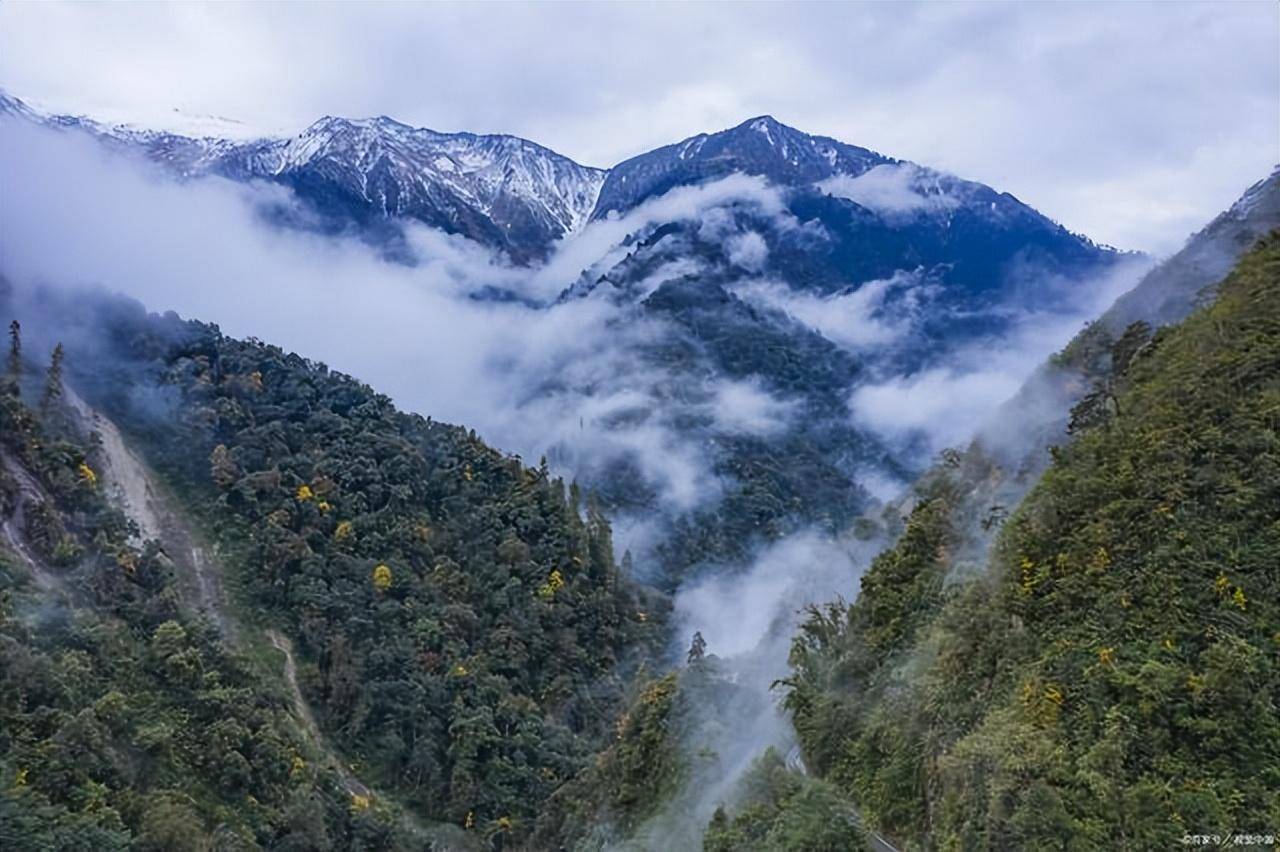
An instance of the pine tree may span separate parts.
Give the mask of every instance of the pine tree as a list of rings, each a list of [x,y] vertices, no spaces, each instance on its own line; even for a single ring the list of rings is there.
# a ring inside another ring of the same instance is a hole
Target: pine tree
[[[705,658],[706,644],[705,640],[700,631],[696,631],[693,636],[691,644],[687,656],[687,662],[691,665],[701,661]]]
[[[64,354],[64,349],[62,344],[58,342],[53,351],[49,368],[47,374],[45,389],[41,404],[42,410],[47,410],[50,405],[63,394],[62,371],[62,365]]]
[[[11,342],[8,363],[8,375],[17,384],[21,375],[21,325],[15,318],[10,325],[10,334]]]

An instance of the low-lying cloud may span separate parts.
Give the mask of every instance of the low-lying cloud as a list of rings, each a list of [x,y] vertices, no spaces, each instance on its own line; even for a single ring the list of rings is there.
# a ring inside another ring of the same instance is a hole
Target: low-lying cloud
[[[1150,259],[1137,258],[1121,263],[1085,286],[1066,287],[1041,275],[1039,285],[1068,293],[1068,302],[1059,311],[1024,313],[1012,317],[1011,329],[995,339],[983,339],[947,354],[944,361],[906,375],[889,376],[860,386],[850,393],[849,406],[854,422],[882,436],[893,445],[922,444],[929,453],[967,442],[989,419],[995,410],[1015,395],[1031,375],[1052,354],[1062,348],[1085,325],[1131,287],[1151,265]]]
[[[749,279],[735,284],[733,292],[748,301],[779,310],[820,333],[833,342],[850,349],[888,346],[902,339],[912,331],[932,288],[922,270],[902,270],[887,278],[865,282],[853,289],[829,295],[791,289],[785,282],[769,279]]]
[[[942,189],[937,174],[909,163],[879,165],[856,177],[843,174],[833,176],[817,183],[818,188],[830,195],[850,200],[875,212],[892,217],[912,214],[919,211],[946,211],[959,203]]]
[[[406,240],[419,258],[414,267],[390,263],[359,241],[267,226],[256,211],[295,203],[279,186],[239,184],[212,177],[177,184],[154,166],[107,150],[89,138],[10,122],[0,126],[0,268],[18,284],[97,285],[135,297],[149,307],[217,323],[230,334],[257,337],[318,359],[373,384],[407,408],[477,429],[488,441],[532,460],[547,453],[567,476],[586,476],[621,458],[637,467],[667,508],[683,511],[716,497],[720,490],[704,448],[672,423],[677,413],[720,431],[765,434],[784,422],[789,408],[753,384],[687,376],[673,401],[671,374],[636,363],[635,351],[668,333],[662,322],[604,299],[549,300],[649,222],[695,218],[721,205],[744,204],[782,216],[780,195],[759,179],[738,177],[669,193],[619,218],[593,224],[538,270],[518,269],[471,241],[410,224]],[[488,287],[549,303],[540,309],[521,302],[481,301],[471,296]],[[695,273],[697,268],[687,263],[665,270],[668,276]]]
[[[370,382],[406,408],[474,428],[488,441],[533,463],[544,454],[558,474],[588,482],[616,484],[620,469],[640,478],[658,508],[615,517],[615,543],[642,555],[661,535],[663,514],[687,512],[717,501],[726,489],[708,434],[774,436],[796,424],[798,403],[774,395],[755,379],[734,380],[650,364],[636,354],[660,344],[673,331],[665,322],[625,302],[602,298],[556,299],[587,270],[586,281],[635,250],[627,240],[662,222],[684,221],[723,240],[733,267],[750,274],[765,266],[769,250],[761,235],[738,224],[742,212],[781,231],[796,226],[779,190],[758,177],[736,175],[706,185],[678,188],[619,217],[594,223],[561,245],[541,269],[517,268],[475,242],[414,224],[405,225],[406,241],[418,261],[414,267],[393,263],[359,240],[272,227],[258,211],[297,204],[287,189],[268,183],[246,185],[211,177],[178,183],[155,165],[108,150],[87,136],[0,123],[0,270],[20,285],[99,286],[137,298],[148,307],[216,323],[230,334],[267,340]],[[904,274],[825,300],[793,293],[782,283],[748,279],[744,295],[780,306],[844,345],[869,346],[892,339],[910,319],[886,303],[922,285],[915,275]],[[703,260],[675,256],[637,285],[643,291],[703,271]],[[481,301],[473,296],[486,288],[512,292],[526,301]],[[804,575],[803,560],[792,557],[792,569]],[[754,573],[763,590],[772,580]]]

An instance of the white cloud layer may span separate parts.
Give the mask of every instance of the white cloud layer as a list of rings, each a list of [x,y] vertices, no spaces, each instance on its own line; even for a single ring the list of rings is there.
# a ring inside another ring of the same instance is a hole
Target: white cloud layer
[[[818,188],[830,195],[851,200],[873,211],[891,216],[905,215],[924,210],[941,211],[958,205],[956,200],[940,192],[927,192],[920,184],[927,177],[923,170],[911,164],[883,164],[855,177],[843,174],[834,176],[818,183]]]
[[[1073,290],[1074,302],[1053,313],[1031,313],[1013,317],[1012,329],[1000,338],[983,340],[948,354],[945,364],[906,375],[889,377],[856,388],[848,402],[854,421],[886,438],[893,445],[921,439],[930,452],[967,443],[1000,405],[1014,396],[1022,385],[1051,354],[1061,349],[1089,321],[1095,318],[1120,295],[1130,289],[1151,265],[1149,260],[1135,259],[1117,265],[1109,274],[1085,287]],[[1039,286],[1056,287],[1051,280],[1037,279]]]
[[[889,278],[869,281],[850,291],[826,295],[793,289],[784,282],[766,279],[753,279],[740,282],[734,286],[734,292],[748,301],[779,310],[822,334],[833,342],[850,349],[887,346],[899,341],[911,331],[922,303],[929,296],[930,288],[919,271],[899,271]]]
[[[737,177],[710,185],[673,191],[618,219],[593,224],[537,271],[512,268],[475,243],[418,226],[408,232],[420,262],[413,268],[388,262],[363,243],[267,226],[254,211],[265,198],[279,205],[293,203],[287,191],[268,184],[243,185],[212,177],[178,184],[152,165],[111,152],[85,136],[0,121],[0,270],[20,284],[97,285],[135,297],[151,308],[218,323],[228,333],[268,340],[366,380],[407,408],[477,429],[487,440],[532,462],[547,453],[561,473],[586,479],[616,459],[629,459],[670,510],[687,510],[717,496],[721,484],[710,470],[706,447],[672,420],[689,417],[729,434],[767,434],[785,425],[791,409],[753,383],[684,375],[675,401],[671,374],[644,364],[634,352],[665,332],[660,323],[603,298],[571,299],[539,310],[517,302],[481,302],[469,296],[486,285],[551,299],[575,279],[579,270],[612,253],[620,239],[650,221],[694,218],[720,204],[747,204],[780,213],[779,197],[758,179]],[[679,260],[661,270],[669,278],[697,268]]]
[[[724,3],[655,7],[645,4],[238,4],[0,4],[0,85],[51,106],[155,123],[172,121],[174,108],[295,131],[322,115],[389,115],[434,129],[516,133],[591,164],[605,166],[648,149],[769,112],[788,123],[1008,190],[1077,231],[1126,248],[1168,251],[1280,160],[1280,5],[1258,1],[1164,4],[752,4],[749,15]]]

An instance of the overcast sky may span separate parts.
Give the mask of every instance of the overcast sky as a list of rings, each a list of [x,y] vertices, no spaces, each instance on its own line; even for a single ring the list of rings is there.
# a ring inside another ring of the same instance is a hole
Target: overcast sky
[[[1120,247],[1168,252],[1280,161],[1280,5],[1269,1],[1244,3],[1084,4],[567,4],[92,4],[0,3],[0,87],[46,107],[155,125],[178,110],[235,118],[253,127],[296,132],[321,115],[389,116],[434,129],[515,133],[592,165],[606,166],[654,147],[766,112],[791,125],[977,179],[1014,194],[1075,230]]]

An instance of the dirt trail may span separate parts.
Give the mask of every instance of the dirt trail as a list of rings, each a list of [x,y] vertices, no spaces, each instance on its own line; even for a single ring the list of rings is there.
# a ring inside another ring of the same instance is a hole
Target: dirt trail
[[[67,387],[64,398],[80,419],[84,428],[99,434],[106,469],[100,472],[109,496],[123,512],[138,524],[139,532],[135,544],[150,539],[160,540],[162,536],[162,524],[156,508],[159,501],[153,491],[147,468],[128,447],[115,424],[90,407],[81,397]]]
[[[340,755],[328,745],[300,688],[297,679],[297,667],[292,644],[288,637],[274,629],[266,629],[265,634],[272,645],[284,655],[284,673],[291,697],[295,714],[303,725],[304,729],[326,761],[338,773],[343,789],[351,796],[373,799],[378,797],[369,787],[362,783],[342,760]],[[399,817],[403,826],[419,839],[428,835],[427,826],[414,814],[405,808],[399,808]]]
[[[135,544],[150,540],[159,541],[165,553],[179,569],[179,584],[185,601],[210,619],[228,641],[234,638],[234,624],[228,615],[221,581],[223,570],[198,542],[198,536],[172,508],[155,476],[146,464],[130,449],[116,424],[93,408],[70,388],[66,388],[64,398],[80,419],[83,427],[99,434],[101,452],[99,477],[113,502],[138,525],[139,532]]]
[[[200,541],[198,535],[172,507],[173,499],[146,464],[131,450],[116,425],[67,387],[65,397],[85,428],[97,432],[101,439],[100,479],[117,506],[138,524],[140,540],[158,540],[166,553],[180,569],[180,583],[184,600],[210,618],[228,642],[236,643],[238,629],[228,609],[222,583],[224,568]],[[357,778],[326,741],[297,682],[297,668],[291,641],[279,631],[268,629],[264,633],[272,645],[284,655],[284,672],[295,713],[317,750],[338,773],[343,787],[352,796],[373,797],[370,789]],[[404,823],[416,833],[424,829],[412,814],[403,811]]]
[[[342,764],[335,753],[328,748],[312,712],[301,691],[297,681],[297,670],[291,642],[288,638],[276,630],[268,629],[265,634],[273,646],[283,654],[285,659],[284,672],[292,698],[295,712],[309,734],[340,775],[344,788],[353,796],[369,797],[371,793],[368,787],[358,780],[347,767]]]
[[[867,827],[856,808],[850,807],[848,813],[851,819],[861,826],[866,833],[869,847],[875,852],[898,852],[900,851],[879,834]],[[786,754],[784,762],[787,769],[801,775],[808,776],[809,772],[803,758],[800,746],[796,743]]]

